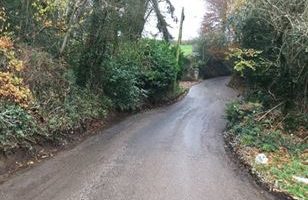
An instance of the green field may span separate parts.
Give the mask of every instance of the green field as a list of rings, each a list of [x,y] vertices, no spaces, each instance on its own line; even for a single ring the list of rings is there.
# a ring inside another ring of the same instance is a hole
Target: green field
[[[181,45],[181,47],[180,45],[181,49],[185,56],[187,56],[192,55],[193,49],[192,45]]]

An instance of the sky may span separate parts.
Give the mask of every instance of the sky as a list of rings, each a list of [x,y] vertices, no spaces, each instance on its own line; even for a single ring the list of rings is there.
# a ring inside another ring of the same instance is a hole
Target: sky
[[[175,9],[175,14],[179,20],[181,17],[181,11],[183,6],[185,10],[185,19],[183,27],[183,40],[187,40],[196,38],[198,36],[202,20],[206,9],[205,2],[204,0],[171,0],[176,10]],[[150,19],[149,23],[146,25],[145,30],[145,36],[149,36],[158,32],[156,26],[155,20],[154,19]],[[169,30],[172,35],[175,39],[178,37],[179,27],[179,22],[177,23],[172,20],[168,17],[167,20],[170,25]]]

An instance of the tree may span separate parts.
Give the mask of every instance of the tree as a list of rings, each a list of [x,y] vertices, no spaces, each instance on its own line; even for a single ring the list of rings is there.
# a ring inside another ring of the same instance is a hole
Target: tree
[[[161,12],[160,8],[159,7],[159,1],[157,0],[152,0],[153,8],[155,12],[157,19],[157,27],[158,29],[163,35],[164,40],[168,42],[172,39],[172,35],[170,33],[168,29],[168,24],[165,19],[165,18]],[[174,7],[169,0],[166,0],[166,4],[167,3],[169,7],[168,8],[169,14],[170,12],[173,18]]]

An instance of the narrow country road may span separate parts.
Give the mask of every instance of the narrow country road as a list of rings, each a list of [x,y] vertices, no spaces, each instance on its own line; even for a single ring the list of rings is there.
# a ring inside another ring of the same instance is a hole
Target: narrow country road
[[[128,118],[120,123],[85,141],[72,150],[61,153],[54,158],[25,172],[16,175],[0,186],[0,200],[6,200],[270,200],[275,199],[259,188],[241,172],[228,156],[224,148],[222,133],[225,126],[225,121],[223,116],[225,103],[235,98],[236,94],[233,90],[225,86],[229,77],[223,77],[205,81],[193,87],[187,96],[181,101],[173,105],[138,114]]]

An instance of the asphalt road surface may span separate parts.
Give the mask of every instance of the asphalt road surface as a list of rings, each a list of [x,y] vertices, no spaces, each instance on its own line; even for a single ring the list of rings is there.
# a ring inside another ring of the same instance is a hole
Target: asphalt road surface
[[[193,87],[184,99],[172,105],[139,114],[129,117],[120,123],[88,139],[73,149],[60,153],[55,157],[31,169],[16,175],[0,186],[0,200],[7,200],[270,200],[274,198],[255,185],[252,180],[235,165],[229,157],[225,149],[222,134],[225,127],[225,121],[223,115],[226,102],[236,98],[236,92],[226,86],[229,77],[222,77],[205,81]]]

